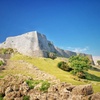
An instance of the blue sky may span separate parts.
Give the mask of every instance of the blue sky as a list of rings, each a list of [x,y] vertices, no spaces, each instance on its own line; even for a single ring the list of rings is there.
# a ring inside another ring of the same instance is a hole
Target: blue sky
[[[25,33],[30,31],[34,31],[35,30],[41,33],[46,35],[48,40],[51,40],[57,46],[63,49],[72,50],[74,51],[88,53],[96,56],[96,55],[100,56],[100,9],[100,0],[0,0],[0,42],[2,42],[9,36],[14,36]]]

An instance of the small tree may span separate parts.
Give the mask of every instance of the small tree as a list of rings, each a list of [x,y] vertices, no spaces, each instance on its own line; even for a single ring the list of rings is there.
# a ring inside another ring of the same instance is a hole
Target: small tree
[[[60,62],[59,62],[57,66],[61,69],[65,71],[70,71],[71,70],[69,66],[66,62],[62,61]]]
[[[73,70],[72,69],[72,74],[76,75],[80,78],[84,78],[85,77],[85,73],[84,72],[88,70],[91,66],[91,64],[89,58],[86,56],[76,55],[78,56],[71,56],[69,59],[70,66],[71,66]]]
[[[53,60],[57,58],[56,54],[51,52],[48,54],[48,57],[52,59],[53,59]]]
[[[100,60],[97,60],[97,64],[100,65]]]

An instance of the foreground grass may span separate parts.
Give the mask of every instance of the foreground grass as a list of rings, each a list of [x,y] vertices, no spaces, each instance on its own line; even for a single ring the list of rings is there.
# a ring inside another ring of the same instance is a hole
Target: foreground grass
[[[53,60],[49,58],[37,58],[39,57],[35,58],[37,57],[33,58],[26,56],[24,56],[20,54],[16,54],[10,59],[13,60],[23,60],[34,65],[35,66],[39,68],[39,69],[44,71],[55,76],[62,81],[74,84],[75,85],[84,84],[88,84],[86,83],[90,84],[89,83],[93,85],[94,91],[95,92],[100,92],[99,88],[100,90],[100,80],[97,81],[99,82],[91,80],[83,81],[74,80],[72,77],[74,77],[68,72],[66,72],[58,68],[57,65],[58,62],[62,60],[61,59],[57,59]],[[93,74],[97,76],[98,77],[100,77],[100,72],[94,71],[89,70],[88,72],[89,74]]]

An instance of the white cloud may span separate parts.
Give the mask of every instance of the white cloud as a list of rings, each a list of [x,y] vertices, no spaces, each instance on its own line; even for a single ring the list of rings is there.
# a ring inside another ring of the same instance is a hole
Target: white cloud
[[[89,47],[87,46],[83,48],[77,47],[67,47],[67,49],[78,53],[83,53],[89,50]]]

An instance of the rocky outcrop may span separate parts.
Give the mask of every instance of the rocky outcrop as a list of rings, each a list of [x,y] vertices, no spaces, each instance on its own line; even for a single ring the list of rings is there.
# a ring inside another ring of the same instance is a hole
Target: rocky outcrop
[[[42,57],[48,57],[48,53],[51,52],[55,53],[57,56],[69,57],[73,55],[77,55],[77,53],[71,51],[65,50],[63,50],[59,48],[54,46],[52,42],[48,41],[45,35],[41,34],[36,31],[32,31],[34,32],[29,32],[18,36],[12,37],[8,37],[5,42],[4,41],[1,45],[0,43],[0,48],[12,48],[23,54],[28,56],[32,56],[33,58],[33,56]],[[93,56],[89,55],[88,56],[92,59],[92,57]]]
[[[96,93],[91,96],[91,100],[100,100],[100,92],[98,93]]]
[[[73,89],[72,92],[74,95],[85,95],[86,96],[92,94],[93,92],[92,86],[90,84],[88,85],[84,85],[86,86],[82,85],[78,86]]]
[[[38,88],[42,87],[40,86],[42,85],[38,84],[33,88],[30,88],[29,84],[26,83],[26,80],[31,80],[36,81],[27,76],[18,75],[14,76],[10,75],[2,79],[0,79],[0,94],[3,98],[5,100],[23,100],[23,99],[25,96],[30,99],[26,99],[28,100],[100,100],[100,93],[97,93],[93,94],[93,89],[91,85],[83,85],[75,86],[68,83],[63,83],[59,82],[56,84],[51,84],[47,91],[47,92],[40,91]]]

